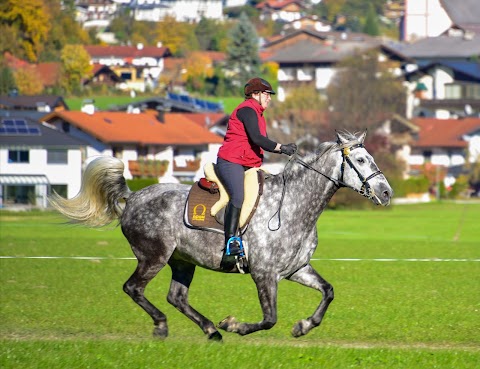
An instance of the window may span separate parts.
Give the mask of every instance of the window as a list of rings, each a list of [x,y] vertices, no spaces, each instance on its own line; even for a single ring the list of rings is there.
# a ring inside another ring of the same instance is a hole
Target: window
[[[58,184],[54,185],[52,183],[51,188],[51,192],[55,191],[57,194],[65,198],[67,198],[68,195],[67,190],[67,185],[62,185]]]
[[[29,151],[23,150],[9,150],[8,153],[8,162],[11,163],[29,163]]]
[[[432,158],[432,152],[431,150],[427,150],[423,152],[423,154],[425,162],[430,163]]]
[[[47,152],[47,163],[50,164],[68,164],[68,150],[50,149]]]
[[[480,99],[480,84],[456,82],[457,83],[445,84],[445,97],[448,99]]]

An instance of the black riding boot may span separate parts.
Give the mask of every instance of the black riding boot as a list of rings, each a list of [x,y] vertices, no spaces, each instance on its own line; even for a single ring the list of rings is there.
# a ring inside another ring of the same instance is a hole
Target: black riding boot
[[[241,208],[238,208],[229,202],[226,208],[224,221],[225,243],[225,250],[227,253],[227,245],[229,246],[229,251],[228,255],[234,256],[239,255],[243,253],[239,240],[232,240],[229,245],[228,245],[228,241],[233,237],[237,237],[237,231],[238,227]]]

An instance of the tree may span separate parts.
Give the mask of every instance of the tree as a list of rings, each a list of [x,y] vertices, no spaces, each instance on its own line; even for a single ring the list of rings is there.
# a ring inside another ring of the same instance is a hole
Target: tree
[[[84,79],[89,77],[92,69],[90,62],[91,57],[82,45],[66,45],[62,50],[61,54],[62,72],[61,83],[63,88],[69,93],[78,93],[81,89],[81,84]]]
[[[44,87],[42,81],[40,77],[36,72],[34,68],[30,66],[27,66],[22,68],[17,69],[14,73],[15,83],[17,87],[18,91],[21,95],[38,95],[43,91]]]
[[[202,53],[197,51],[190,53],[187,57],[184,65],[186,72],[182,76],[182,80],[187,83],[192,90],[199,92],[204,92],[206,79],[212,77],[214,73],[214,70],[212,65],[212,61],[209,57]]]
[[[13,73],[11,69],[7,66],[0,66],[0,95],[5,95],[9,94],[12,90],[16,88],[15,78]]]
[[[372,4],[370,4],[363,29],[363,32],[372,36],[378,36],[380,33],[380,29],[378,21],[378,18],[374,8]]]
[[[233,81],[239,88],[242,87],[247,80],[255,76],[259,75],[261,62],[258,52],[258,37],[255,29],[245,13],[242,13],[238,21],[229,34],[229,43],[227,49],[227,65],[229,70],[234,73]]]
[[[330,108],[333,112],[331,116],[331,121],[336,128],[354,131],[360,131],[373,124],[377,123],[387,115],[394,113],[404,115],[406,102],[404,86],[387,68],[385,64],[380,63],[377,49],[357,55],[342,62],[337,66],[338,72],[332,80],[327,90]]]
[[[31,0],[27,1],[21,0],[3,0],[0,4],[0,24],[2,24],[2,28],[14,28],[13,34],[17,36],[15,42],[22,52],[21,56],[25,56],[29,61],[36,62],[42,50],[44,42],[46,41],[51,24],[49,14],[42,0]],[[2,38],[6,36],[2,34]]]
[[[198,50],[198,44],[191,24],[176,21],[175,17],[168,16],[163,19],[163,21],[157,23],[155,30],[156,34],[156,42],[162,42],[163,46],[168,47],[174,56],[182,56],[191,51]]]

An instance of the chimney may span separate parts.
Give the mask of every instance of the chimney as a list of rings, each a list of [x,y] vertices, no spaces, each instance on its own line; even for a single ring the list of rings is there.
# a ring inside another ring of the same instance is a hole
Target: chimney
[[[94,100],[90,99],[87,99],[82,102],[81,111],[87,114],[92,115],[94,114],[95,110]]]

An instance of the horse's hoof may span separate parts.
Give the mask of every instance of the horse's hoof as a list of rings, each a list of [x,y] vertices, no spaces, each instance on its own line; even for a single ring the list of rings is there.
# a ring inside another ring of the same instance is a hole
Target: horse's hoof
[[[168,327],[164,326],[165,327],[160,327],[156,326],[153,331],[153,337],[159,339],[163,339],[167,338],[168,334]]]
[[[217,327],[223,330],[230,332],[235,332],[236,330],[236,326],[237,322],[235,318],[232,316],[228,316],[220,322],[218,323]]]
[[[293,337],[297,338],[302,336],[308,333],[310,331],[309,330],[306,323],[308,323],[308,321],[304,320],[299,320],[293,327],[291,333]]]
[[[208,338],[209,342],[223,342],[223,338],[221,334],[217,331],[214,332],[208,335]]]

